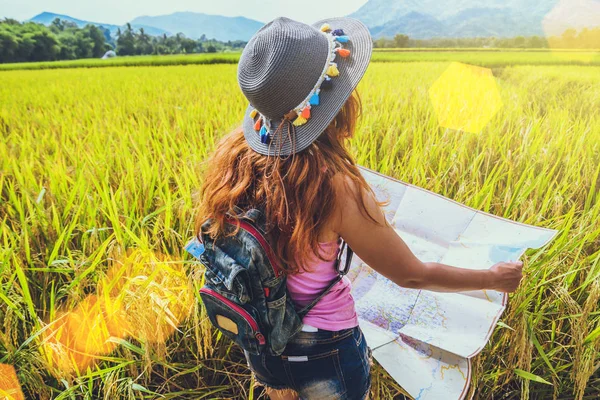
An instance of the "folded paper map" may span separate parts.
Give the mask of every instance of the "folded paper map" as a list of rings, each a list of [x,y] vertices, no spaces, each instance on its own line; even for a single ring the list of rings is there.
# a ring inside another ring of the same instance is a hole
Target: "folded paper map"
[[[369,267],[356,256],[348,276],[352,282],[352,290],[361,326],[376,359],[387,371],[410,395],[419,400],[436,399],[464,399],[467,395],[471,373],[470,358],[482,351],[507,304],[507,294],[488,290],[453,293],[440,293],[399,287]],[[378,199],[390,202],[385,210],[387,219],[416,256],[423,262],[436,262],[469,269],[487,269],[499,261],[518,260],[528,248],[540,248],[553,239],[558,231],[522,224],[476,210],[431,192],[361,167],[361,172],[375,192]]]

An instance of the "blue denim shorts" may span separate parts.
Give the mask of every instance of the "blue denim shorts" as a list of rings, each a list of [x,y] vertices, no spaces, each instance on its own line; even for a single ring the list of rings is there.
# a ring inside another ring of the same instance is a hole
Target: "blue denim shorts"
[[[281,356],[273,356],[265,354],[255,355],[245,352],[248,365],[252,371],[256,381],[266,387],[276,389],[294,389],[303,400],[324,399],[334,399],[363,400],[369,392],[371,383],[370,371],[371,367],[371,351],[359,326],[339,331],[329,331],[320,329],[316,332],[300,332],[291,338]]]

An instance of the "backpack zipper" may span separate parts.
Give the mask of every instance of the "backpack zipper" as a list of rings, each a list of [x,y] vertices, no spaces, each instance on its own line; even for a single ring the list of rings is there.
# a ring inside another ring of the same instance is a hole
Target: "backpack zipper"
[[[256,239],[259,243],[265,252],[270,263],[273,269],[274,273],[276,277],[282,277],[283,272],[276,261],[272,248],[262,234],[252,225],[246,221],[240,220],[240,227],[246,231]],[[226,222],[233,225],[237,225],[233,219],[227,219]]]
[[[233,310],[242,316],[249,324],[254,331],[256,339],[258,340],[261,345],[265,345],[265,339],[264,335],[260,332],[258,324],[254,318],[245,310],[241,307],[225,297],[221,295],[217,292],[208,288],[204,287],[200,289],[200,292],[206,294],[215,298],[222,302],[228,306]]]

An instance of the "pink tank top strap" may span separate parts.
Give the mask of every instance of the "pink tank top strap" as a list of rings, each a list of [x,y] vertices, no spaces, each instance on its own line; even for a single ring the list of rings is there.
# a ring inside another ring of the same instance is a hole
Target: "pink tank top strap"
[[[316,304],[306,315],[303,319],[304,324],[321,329],[337,331],[358,326],[358,319],[356,314],[354,300],[351,294],[351,284],[348,278],[344,276]],[[303,308],[317,298],[332,282],[338,278],[338,273],[335,268],[335,259],[331,261],[322,261],[306,266],[306,270],[287,277],[287,286],[291,299],[298,307]],[[340,250],[341,239],[336,241],[319,243],[324,255],[337,255]]]

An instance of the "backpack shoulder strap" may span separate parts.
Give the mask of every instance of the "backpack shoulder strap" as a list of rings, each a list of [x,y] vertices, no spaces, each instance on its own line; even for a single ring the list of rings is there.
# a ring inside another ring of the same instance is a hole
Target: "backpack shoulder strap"
[[[347,244],[344,240],[343,240],[341,249],[337,257],[335,266],[338,273],[338,275],[334,281],[316,298],[310,303],[297,312],[301,319],[329,292],[349,271],[352,259],[353,253],[352,249]],[[344,265],[344,268],[340,270],[339,266],[344,249],[346,250],[346,257]]]

